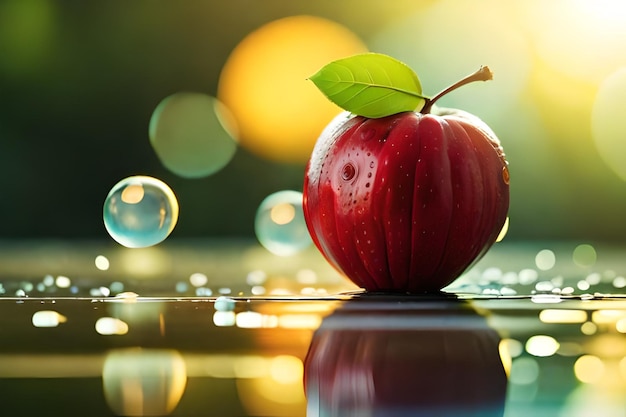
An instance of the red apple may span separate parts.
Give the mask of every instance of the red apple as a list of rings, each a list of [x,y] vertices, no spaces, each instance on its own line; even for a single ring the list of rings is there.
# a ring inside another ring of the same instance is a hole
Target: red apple
[[[368,291],[435,292],[448,285],[485,254],[495,241],[506,220],[509,203],[509,170],[500,142],[491,129],[476,116],[459,110],[434,108],[433,104],[440,96],[469,81],[465,79],[428,102],[421,112],[403,112],[380,118],[368,118],[344,113],[336,118],[322,133],[315,146],[306,169],[303,192],[303,210],[308,229],[316,246],[332,265],[356,284]]]
[[[502,416],[504,412],[507,387],[507,378],[499,352],[500,337],[472,307],[459,301],[420,301],[386,303],[351,300],[326,318],[314,335],[304,364],[304,381],[309,416],[412,416],[462,416],[491,417]]]

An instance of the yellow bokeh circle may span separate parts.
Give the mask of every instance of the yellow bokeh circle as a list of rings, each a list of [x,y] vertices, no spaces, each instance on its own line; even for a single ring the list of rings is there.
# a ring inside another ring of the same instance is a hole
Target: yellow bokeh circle
[[[237,45],[225,63],[220,76],[218,90],[218,99],[228,107],[236,119],[240,130],[240,145],[260,157],[275,161],[289,163],[303,163],[308,159],[318,135],[329,121],[341,110],[328,101],[307,78],[329,62],[340,58],[367,51],[365,44],[351,31],[338,23],[317,17],[301,15],[289,17],[273,21],[252,32]]]

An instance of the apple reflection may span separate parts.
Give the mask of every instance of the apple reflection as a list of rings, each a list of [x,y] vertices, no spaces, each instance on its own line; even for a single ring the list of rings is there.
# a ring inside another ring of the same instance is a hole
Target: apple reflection
[[[508,379],[499,352],[499,337],[482,316],[467,303],[456,300],[367,300],[363,297],[348,302],[325,319],[314,335],[305,362],[304,382],[307,398],[307,417],[348,416],[371,417],[390,416],[503,416]]]

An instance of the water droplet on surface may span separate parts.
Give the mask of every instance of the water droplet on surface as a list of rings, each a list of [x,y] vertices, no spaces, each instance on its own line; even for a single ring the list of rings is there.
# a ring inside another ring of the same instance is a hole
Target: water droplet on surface
[[[215,300],[214,305],[215,310],[220,311],[234,311],[236,303],[234,299],[228,297],[222,296],[220,296]]]
[[[539,281],[535,286],[536,291],[543,292],[551,292],[554,288],[554,286],[552,282],[548,281]]]
[[[169,236],[177,222],[179,209],[177,200],[172,190],[164,183],[156,178],[145,176],[133,176],[120,181],[111,189],[104,203],[103,216],[105,227],[110,236],[121,245],[131,248],[138,248],[151,246],[160,243]]]
[[[302,193],[295,191],[286,190],[274,193],[265,198],[257,210],[255,221],[255,231],[258,241],[267,249],[276,255],[287,256],[295,254],[309,246],[312,242],[305,222],[302,207]],[[289,205],[289,210],[284,209]]]

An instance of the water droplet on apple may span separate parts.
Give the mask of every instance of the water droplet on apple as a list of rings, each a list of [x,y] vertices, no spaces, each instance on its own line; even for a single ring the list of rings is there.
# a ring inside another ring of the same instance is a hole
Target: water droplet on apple
[[[507,166],[504,166],[502,171],[502,175],[504,183],[508,185],[510,181],[510,177],[509,170]]]
[[[364,141],[368,141],[372,139],[375,135],[376,134],[376,130],[374,129],[365,129],[361,131],[361,140]]]
[[[355,166],[351,163],[346,163],[343,167],[341,172],[341,176],[343,180],[347,181],[352,180],[355,176],[356,174],[356,170]]]

